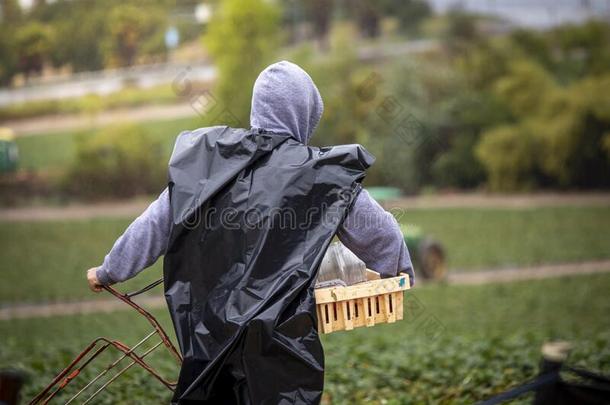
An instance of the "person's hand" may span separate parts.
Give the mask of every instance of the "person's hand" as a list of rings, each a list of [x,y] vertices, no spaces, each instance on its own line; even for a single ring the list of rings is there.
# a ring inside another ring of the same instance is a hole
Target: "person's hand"
[[[96,267],[89,269],[87,272],[87,279],[89,287],[92,291],[97,293],[98,292],[102,291],[102,285],[100,284],[96,274],[97,267]]]

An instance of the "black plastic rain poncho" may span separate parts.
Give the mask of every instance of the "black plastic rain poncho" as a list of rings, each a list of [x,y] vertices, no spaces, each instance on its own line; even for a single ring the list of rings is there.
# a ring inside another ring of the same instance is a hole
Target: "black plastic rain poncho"
[[[305,146],[287,135],[266,133],[262,131],[213,127],[182,133],[178,138],[170,163],[170,196],[174,220],[164,263],[165,294],[184,360],[173,402],[178,403],[242,404],[319,403],[323,387],[324,356],[318,334],[313,287],[317,271],[325,251],[358,191],[365,171],[373,162],[372,156],[358,144],[324,148]]]

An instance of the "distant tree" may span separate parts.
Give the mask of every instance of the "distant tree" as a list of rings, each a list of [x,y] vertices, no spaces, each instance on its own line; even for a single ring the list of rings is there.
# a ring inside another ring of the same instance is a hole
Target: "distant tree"
[[[31,22],[17,29],[15,36],[15,46],[17,54],[19,70],[27,77],[34,73],[41,73],[44,62],[49,61],[54,45],[54,33],[49,26],[36,22]]]
[[[534,188],[536,178],[532,175],[537,166],[537,156],[544,151],[534,137],[520,126],[501,126],[486,132],[476,148],[476,153],[488,172],[488,186],[495,191],[514,191]]]
[[[428,3],[423,0],[381,0],[379,1],[382,5],[383,14],[389,16],[397,18],[403,31],[407,33],[413,33],[418,32],[421,22],[432,14],[432,11]]]
[[[131,5],[125,5],[114,9],[110,16],[108,23],[110,28],[109,30],[108,47],[110,51],[109,55],[110,65],[127,66],[133,65],[135,61],[143,32],[143,27],[141,18],[137,8]]]
[[[22,15],[22,11],[18,0],[0,0],[0,5],[1,17],[0,22],[7,24],[12,24],[17,22],[21,19]]]
[[[515,44],[508,38],[500,37],[487,40],[474,40],[471,42],[462,42],[458,45],[453,45],[455,67],[460,73],[464,75],[470,87],[477,91],[488,92],[491,90],[497,80],[507,74],[510,65],[518,56],[522,60],[529,59],[525,56],[522,56]],[[448,44],[449,39],[445,39],[446,46],[453,47]]]
[[[213,58],[218,71],[218,80],[216,84],[214,96],[218,99],[218,107],[213,110],[214,116],[206,117],[210,120],[227,124],[247,126],[249,121],[249,115],[252,90],[252,85],[258,74],[270,61],[279,42],[279,21],[280,13],[277,7],[273,3],[263,0],[223,0],[219,4],[208,26],[208,30],[203,39],[206,47]]]
[[[440,187],[450,188],[469,189],[477,187],[485,178],[485,172],[482,165],[474,153],[474,149],[479,139],[479,134],[474,130],[466,131],[454,133],[449,142],[447,149],[439,154],[437,159],[432,164],[431,171],[434,184]]]
[[[127,3],[113,8],[108,17],[108,35],[105,42],[106,48],[106,58],[109,66],[131,66],[135,64],[137,57],[144,54],[143,49],[146,41],[160,31],[164,32],[166,25],[167,25],[162,11],[155,7],[150,7],[144,12],[134,4]]]
[[[320,47],[325,49],[327,46],[327,37],[331,21],[334,4],[333,0],[309,0],[302,3],[305,5],[308,19],[312,22],[315,37]]]
[[[147,130],[141,126],[127,123],[104,128],[92,135],[76,138],[76,157],[65,175],[65,186],[68,192],[86,198],[130,197],[135,195],[155,192],[163,185],[165,178],[165,172],[162,161],[162,153],[161,144],[156,140],[150,137]]]
[[[494,84],[494,90],[499,97],[511,110],[516,117],[525,117],[533,115],[540,112],[549,96],[556,88],[553,78],[547,71],[538,64],[527,60],[517,60],[510,64],[508,69],[507,74],[498,79]]]
[[[350,29],[346,27],[335,27],[330,34],[330,47],[329,58],[312,66],[306,66],[308,71],[319,88],[324,101],[324,117],[319,126],[318,132],[323,135],[312,140],[319,145],[354,143],[365,142],[362,138],[366,115],[366,107],[367,101],[358,95],[358,86],[364,78],[358,76],[358,64],[353,39],[356,34]]]
[[[70,65],[75,72],[99,70],[103,68],[105,63],[104,48],[104,40],[100,40],[108,37],[108,28],[106,22],[107,13],[99,8],[86,9],[81,7],[76,7],[70,11],[69,18],[62,19],[57,22],[57,37],[56,48],[53,56],[55,65],[61,65],[66,64]],[[85,25],[82,21],[86,21]]]
[[[555,54],[555,65],[553,69],[562,82],[584,77],[588,75],[602,75],[607,73],[610,67],[610,25],[604,21],[590,21],[580,25],[570,25],[559,27],[547,34],[547,41]]]
[[[515,47],[516,52],[521,51],[526,58],[531,59],[539,64],[545,69],[552,71],[553,67],[553,60],[552,49],[547,38],[547,33],[525,29],[517,29],[509,34],[508,38],[511,45]]]
[[[518,60],[508,64],[506,72],[490,84],[493,93],[497,100],[506,105],[510,113],[509,119],[502,122],[491,123],[484,131],[476,148],[476,155],[487,171],[489,188],[496,191],[512,191],[532,188],[542,184],[541,174],[545,173],[551,177],[557,177],[557,156],[551,157],[548,149],[553,142],[544,135],[552,122],[546,124],[540,121],[541,115],[545,115],[551,105],[558,101],[559,89],[549,74],[538,64],[530,60]],[[556,124],[561,118],[555,120]]]
[[[545,32],[518,30],[506,36],[488,38],[474,37],[467,23],[456,21],[453,30],[461,31],[460,40],[452,39],[458,68],[465,76],[477,96],[488,100],[487,105],[496,105],[498,114],[480,113],[485,109],[477,109],[475,114],[488,117],[478,130],[482,133],[475,149],[476,155],[484,167],[490,188],[505,191],[540,186],[570,188],[606,188],[610,186],[610,160],[605,146],[610,128],[610,116],[608,104],[610,89],[610,28],[606,23],[590,22],[580,25],[567,25]]]
[[[377,37],[380,32],[380,19],[382,15],[382,4],[375,0],[349,0],[352,12],[360,30],[361,35],[370,38]]]
[[[545,141],[545,152],[542,156],[543,171],[553,178],[556,184],[562,187],[583,188],[591,188],[610,187],[610,160],[603,149],[604,136],[610,131],[610,75],[587,78],[549,94],[548,100],[539,114],[527,118],[523,121],[535,129],[536,135]]]
[[[495,86],[497,97],[510,107],[513,116],[509,122],[491,128],[485,131],[477,148],[477,154],[489,174],[489,184],[493,189],[508,190],[544,184],[556,187],[595,188],[610,186],[610,159],[604,148],[606,136],[610,131],[610,111],[608,104],[610,89],[610,75],[584,79],[567,86],[561,86],[552,79],[549,73],[534,63],[521,61],[511,65],[508,75],[498,80]]]
[[[14,41],[14,31],[6,25],[0,25],[0,85],[8,85],[18,70],[17,59],[17,52]]]
[[[453,10],[447,13],[448,24],[443,41],[447,49],[454,54],[465,53],[469,49],[472,44],[478,42],[479,38],[476,21],[476,17],[460,10]]]
[[[45,8],[47,5],[47,1],[45,0],[34,0],[33,5],[33,10]]]

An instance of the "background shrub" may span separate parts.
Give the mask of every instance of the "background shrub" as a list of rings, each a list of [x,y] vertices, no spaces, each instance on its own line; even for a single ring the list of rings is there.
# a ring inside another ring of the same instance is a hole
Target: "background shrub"
[[[128,197],[140,194],[160,192],[166,178],[166,160],[163,156],[160,142],[151,139],[142,127],[131,124],[125,124],[106,128],[92,136],[81,138],[77,141],[77,146],[76,158],[66,177],[66,187],[69,192],[85,198]]]

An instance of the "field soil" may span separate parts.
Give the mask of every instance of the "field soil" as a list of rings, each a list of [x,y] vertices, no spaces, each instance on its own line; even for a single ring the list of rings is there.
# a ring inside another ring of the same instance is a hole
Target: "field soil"
[[[450,274],[447,280],[448,284],[467,285],[477,285],[518,281],[604,273],[610,273],[610,260],[603,260],[581,263],[561,264],[505,269],[495,269],[484,271],[465,273]],[[131,308],[116,299],[102,299],[100,300],[87,300],[28,305],[15,304],[0,308],[0,320],[23,319],[95,313],[112,312]],[[161,308],[165,306],[165,299],[159,295],[149,295],[134,299],[138,304],[148,309]]]
[[[501,194],[469,193],[454,193],[406,197],[389,202],[385,204],[386,208],[492,208],[523,209],[559,206],[610,206],[610,193],[598,192],[600,193],[548,193],[505,195]]]
[[[478,193],[458,193],[407,197],[391,201],[385,204],[385,209],[466,208],[496,208],[523,209],[543,207],[566,206],[610,206],[610,193],[549,193],[514,195],[497,195]],[[10,208],[0,209],[0,221],[31,221],[89,219],[110,217],[117,218],[128,218],[137,216],[152,202],[155,197],[141,197],[136,199],[88,204],[75,203],[64,206],[41,206]]]

